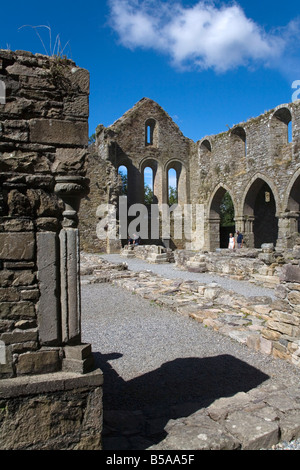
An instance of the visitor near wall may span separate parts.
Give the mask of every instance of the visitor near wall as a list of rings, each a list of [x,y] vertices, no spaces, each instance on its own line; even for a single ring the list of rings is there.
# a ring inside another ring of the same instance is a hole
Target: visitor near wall
[[[228,248],[230,249],[234,249],[235,247],[235,239],[232,233],[230,233],[229,237],[229,241]]]
[[[243,234],[238,231],[236,232],[237,234],[237,244],[238,248],[242,248],[243,244]]]

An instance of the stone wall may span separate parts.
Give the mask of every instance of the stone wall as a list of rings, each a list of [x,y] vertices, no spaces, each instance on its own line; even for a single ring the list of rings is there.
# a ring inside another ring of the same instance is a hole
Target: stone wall
[[[128,207],[136,203],[143,203],[144,168],[149,166],[153,172],[154,204],[168,204],[168,171],[171,167],[177,172],[178,205],[191,204],[193,209],[193,223],[191,236],[176,240],[171,238],[173,248],[214,251],[221,246],[220,231],[220,209],[223,197],[227,191],[233,200],[235,228],[243,233],[245,245],[249,248],[260,248],[263,243],[272,243],[280,250],[293,247],[299,231],[300,193],[300,162],[299,158],[300,138],[300,101],[281,105],[259,116],[232,126],[227,132],[203,137],[196,142],[186,138],[168,114],[155,102],[144,97],[112,125],[106,128],[101,125],[97,129],[96,150],[101,160],[112,164],[116,172],[122,164],[127,168],[128,178]],[[97,166],[95,160],[88,173],[92,181],[101,183],[101,179],[95,170]],[[91,214],[87,223],[94,234],[97,223],[96,214]],[[99,205],[103,199],[98,192]],[[86,230],[86,237],[90,236]]]
[[[187,270],[191,272],[205,272],[214,273],[227,276],[233,279],[242,280],[247,280],[270,287],[276,287],[280,280],[279,274],[283,265],[288,262],[291,256],[291,252],[281,253],[275,250],[273,244],[263,244],[261,249],[254,249],[244,248],[235,250],[225,249],[216,250],[215,252],[196,252],[192,250],[175,250],[174,256],[176,267],[183,270]]]
[[[81,198],[88,193],[88,180],[86,176],[89,100],[89,72],[78,67],[71,61],[55,57],[48,57],[21,51],[13,52],[0,50],[0,79],[5,85],[6,94],[4,102],[0,104],[0,284],[0,402],[5,395],[6,380],[13,380],[14,388],[22,392],[23,377],[53,373],[52,381],[56,382],[56,373],[69,372],[80,375],[91,371],[93,367],[93,358],[90,345],[81,344],[78,211]],[[6,418],[0,433],[0,444],[4,439]],[[53,392],[52,384],[49,380],[49,389]],[[72,385],[76,388],[76,376]],[[96,387],[93,383],[90,392]],[[43,389],[47,394],[47,385]]]
[[[300,287],[300,267],[299,263],[300,255],[300,240],[299,244],[294,246],[293,253],[294,257],[289,263],[284,265],[280,272],[280,282],[276,290],[278,300],[277,304],[273,307],[269,314],[269,318],[267,322],[266,327],[262,332],[265,342],[275,356],[285,359],[291,360],[295,365],[300,366]]]
[[[89,160],[87,171],[91,184],[91,190],[88,201],[83,201],[80,214],[84,224],[82,236],[83,243],[87,250],[98,252],[104,249],[108,252],[118,252],[127,240],[127,236],[119,243],[108,239],[103,244],[103,238],[97,241],[95,237],[97,226],[101,218],[97,212],[97,208],[102,205],[109,204],[116,207],[116,212],[118,217],[118,198],[121,194],[120,180],[116,177],[120,166],[125,166],[127,170],[128,185],[127,204],[127,210],[134,204],[144,204],[144,169],[150,167],[153,173],[153,204],[168,204],[168,184],[167,173],[170,168],[174,168],[177,174],[180,199],[180,204],[189,202],[189,155],[192,142],[182,134],[178,127],[160,106],[151,100],[144,98],[109,128],[99,125],[96,131],[95,156]],[[158,238],[154,240],[149,232],[148,238],[142,237],[145,244],[162,244],[161,229]],[[180,239],[174,241],[173,235],[169,246],[173,248],[179,246],[183,248],[185,242]],[[147,130],[150,126],[153,137],[152,141],[147,142]],[[128,223],[133,219],[128,214]],[[150,218],[150,207],[148,213]],[[171,227],[173,222],[171,217]]]
[[[79,227],[81,235],[81,246],[83,250],[87,252],[104,253],[119,252],[121,244],[116,243],[116,246],[105,237],[97,236],[97,230],[99,236],[98,223],[101,230],[101,220],[106,213],[105,208],[109,203],[117,209],[117,200],[121,187],[120,180],[112,163],[108,161],[101,159],[93,146],[90,150],[87,161],[87,170],[90,182],[90,189],[89,194],[85,196],[81,202],[79,221]],[[102,231],[105,232],[103,227]]]

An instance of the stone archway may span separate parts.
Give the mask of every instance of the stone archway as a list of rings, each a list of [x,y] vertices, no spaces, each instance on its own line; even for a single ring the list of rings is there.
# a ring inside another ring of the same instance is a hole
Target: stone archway
[[[269,184],[262,177],[257,177],[250,186],[246,194],[244,201],[243,215],[245,223],[244,237],[246,245],[250,247],[260,248],[263,243],[272,243],[276,246],[278,235],[278,220],[276,216],[277,212],[277,208],[274,193]]]
[[[169,196],[168,192],[169,188],[169,171],[174,170],[176,174],[176,183],[177,203],[183,205],[187,203],[187,178],[186,169],[184,165],[181,161],[177,160],[172,160],[167,163],[165,167],[165,176],[167,192],[164,196],[164,201],[169,201]]]
[[[293,215],[297,220],[295,226],[295,228],[299,234],[300,230],[300,179],[300,173],[297,178],[295,180],[293,184],[289,193],[289,196],[287,208],[289,212],[293,214]]]
[[[300,229],[300,171],[298,170],[293,176],[287,189],[283,206],[283,211],[280,215],[279,221],[280,223],[280,237],[276,246],[283,249],[287,248],[291,248],[294,246],[296,238],[299,237]]]
[[[234,209],[234,203],[230,193],[225,187],[219,186],[215,191],[210,203],[209,208],[209,217],[208,221],[209,229],[209,247],[210,251],[220,248],[227,248],[228,244],[228,233],[235,230],[234,225],[229,228],[224,232],[221,227],[221,207],[224,200],[225,195],[227,195],[231,198]]]
[[[147,168],[152,170],[151,184],[150,186],[153,193],[153,199],[152,204],[156,204],[162,202],[162,173],[161,166],[157,160],[152,158],[146,158],[141,162],[140,167],[140,172],[143,183],[142,182],[143,188],[143,195],[146,182],[145,175],[145,169]],[[144,196],[143,198],[143,203],[145,203]]]

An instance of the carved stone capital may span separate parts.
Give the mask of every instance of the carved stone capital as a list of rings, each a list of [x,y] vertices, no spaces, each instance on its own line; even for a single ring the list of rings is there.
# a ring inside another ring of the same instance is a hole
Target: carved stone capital
[[[89,190],[89,179],[79,176],[56,176],[56,182],[54,190],[57,195],[62,199],[65,205],[65,208],[63,212],[63,227],[76,227],[78,223],[78,214],[81,198],[88,194]]]

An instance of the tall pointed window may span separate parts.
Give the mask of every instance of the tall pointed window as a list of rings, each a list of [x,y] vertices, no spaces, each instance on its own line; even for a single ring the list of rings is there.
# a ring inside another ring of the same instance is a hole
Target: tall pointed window
[[[145,123],[145,145],[148,146],[157,146],[158,144],[157,128],[157,124],[155,120],[151,118],[152,119],[148,119]]]

